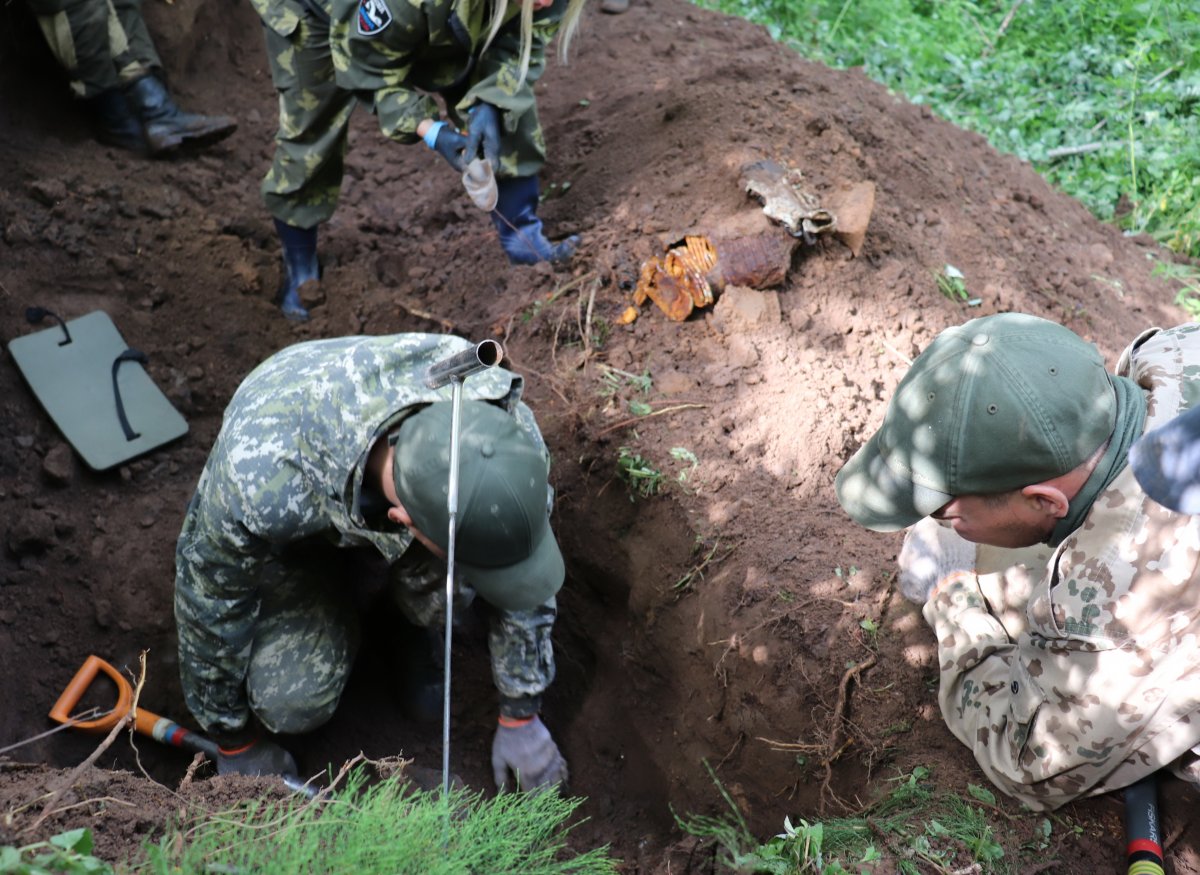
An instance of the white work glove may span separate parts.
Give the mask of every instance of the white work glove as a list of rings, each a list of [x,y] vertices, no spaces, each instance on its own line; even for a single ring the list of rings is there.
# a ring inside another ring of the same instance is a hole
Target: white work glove
[[[930,517],[926,517],[910,528],[906,535],[897,560],[899,568],[899,588],[904,597],[919,605],[924,605],[939,582],[955,572],[973,572],[976,565],[976,545],[964,539],[947,526]]]
[[[528,790],[566,783],[568,775],[566,762],[547,729],[538,716],[525,719],[502,718],[494,737],[492,752],[493,778],[500,792],[507,789],[509,773],[515,774],[519,790]]]

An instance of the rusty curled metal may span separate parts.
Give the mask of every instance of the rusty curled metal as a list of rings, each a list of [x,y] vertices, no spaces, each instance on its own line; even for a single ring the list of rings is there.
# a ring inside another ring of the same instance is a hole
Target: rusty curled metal
[[[695,309],[712,305],[727,285],[764,289],[782,284],[790,267],[792,255],[798,243],[798,239],[772,234],[718,239],[700,235],[687,236],[660,257],[653,257],[644,264],[634,296],[634,303],[639,306],[649,298],[673,321],[684,321]]]

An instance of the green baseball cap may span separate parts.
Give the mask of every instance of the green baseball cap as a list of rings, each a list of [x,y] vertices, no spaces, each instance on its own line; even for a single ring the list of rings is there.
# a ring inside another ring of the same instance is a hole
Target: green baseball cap
[[[1116,392],[1098,349],[1063,326],[1031,315],[1008,313],[979,318],[942,332],[917,359],[896,389],[880,428],[836,475],[838,502],[857,523],[877,531],[897,531],[929,515],[957,496],[1000,493],[1061,476],[1084,462],[1114,431],[1117,412]]]
[[[496,607],[512,610],[532,609],[558,592],[565,578],[565,565],[548,519],[548,463],[545,453],[513,417],[497,406],[481,401],[463,401],[460,415],[458,502],[455,554],[456,565],[480,596]],[[445,551],[449,533],[448,493],[453,403],[437,401],[402,421],[396,438],[392,471],[395,488],[415,527]]]

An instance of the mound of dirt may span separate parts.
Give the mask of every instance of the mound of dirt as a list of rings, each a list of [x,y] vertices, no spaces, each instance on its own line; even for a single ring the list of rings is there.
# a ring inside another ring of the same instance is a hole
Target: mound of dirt
[[[289,325],[271,303],[279,272],[277,244],[256,188],[270,157],[276,109],[256,18],[246,3],[182,0],[147,7],[178,100],[189,109],[235,114],[242,126],[231,140],[195,158],[146,163],[91,142],[27,18],[8,6],[0,69],[0,332],[5,341],[26,333],[25,307],[42,305],[68,318],[105,309],[191,426],[184,439],[105,474],[91,473],[73,456],[5,353],[0,368],[0,517],[5,546],[0,561],[0,753],[0,843],[29,841],[75,824],[91,825],[114,853],[155,832],[178,805],[148,778],[176,788],[191,758],[147,741],[114,743],[95,764],[121,773],[104,793],[79,786],[77,800],[103,795],[134,803],[74,806],[29,829],[40,810],[32,801],[95,749],[98,737],[72,731],[47,735],[49,706],[90,652],[130,669],[148,652],[143,707],[189,723],[179,687],[172,613],[173,547],[185,507],[234,387],[261,358],[300,339],[441,329],[503,341],[554,453],[555,523],[569,567],[555,635],[560,671],[544,714],[571,764],[572,793],[588,797],[580,840],[611,843],[629,872],[711,871],[711,856],[681,835],[672,812],[719,813],[725,806],[706,763],[760,836],[777,832],[784,818],[833,816],[875,797],[887,778],[922,764],[955,793],[985,780],[937,714],[933,634],[891,584],[900,538],[861,531],[841,513],[831,489],[835,472],[880,421],[886,399],[913,356],[945,326],[1011,309],[1060,320],[1114,356],[1142,328],[1184,320],[1152,266],[1170,253],[1099,222],[1024,165],[854,72],[829,71],[773,43],[763,29],[673,0],[643,0],[622,16],[589,15],[568,65],[553,64],[537,89],[550,152],[542,214],[551,233],[582,232],[582,251],[567,267],[509,268],[488,223],[432,152],[386,142],[365,112],[356,119],[340,211],[322,231],[323,283],[309,324]],[[692,234],[767,237],[784,233],[739,183],[742,166],[766,158],[802,174],[804,187],[822,203],[861,182],[875,185],[875,208],[859,255],[831,236],[798,245],[781,286],[765,289],[732,286],[684,323],[647,304],[625,323],[642,264]],[[379,618],[334,721],[293,745],[304,771],[401,753],[435,769],[440,763],[440,727],[406,723],[390,687],[385,621]],[[468,616],[456,638],[453,767],[469,784],[485,787],[494,701],[483,638]],[[1119,799],[1072,804],[1064,812],[1081,830],[1055,829],[1055,872],[1109,871],[1122,858]],[[1176,872],[1196,872],[1197,829],[1185,817],[1190,790],[1168,785],[1164,830]],[[662,475],[657,495],[635,497],[617,473],[622,453]],[[964,273],[970,303],[942,295],[935,279],[950,264]]]

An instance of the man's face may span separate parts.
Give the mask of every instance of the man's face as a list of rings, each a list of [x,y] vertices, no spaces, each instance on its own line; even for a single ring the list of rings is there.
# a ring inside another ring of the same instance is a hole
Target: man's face
[[[1033,501],[1020,490],[999,496],[970,495],[957,497],[930,516],[949,523],[956,533],[968,541],[1004,548],[1020,548],[1040,543],[1048,538],[1058,520],[1038,502]]]

